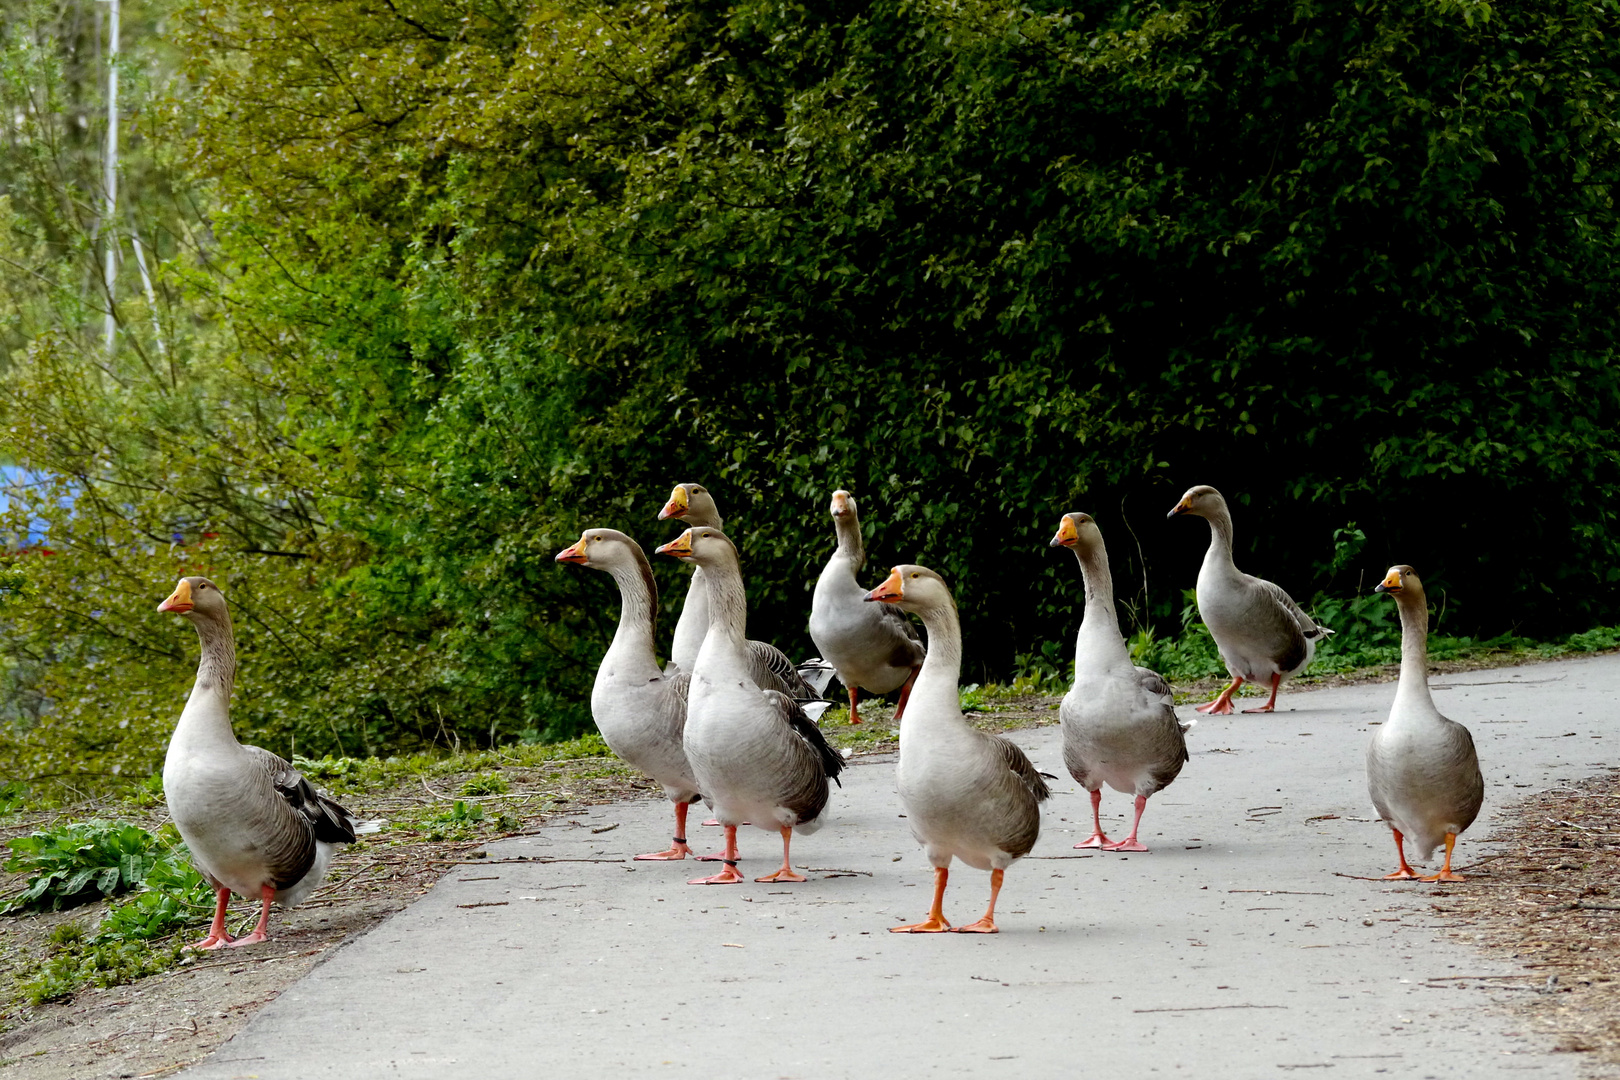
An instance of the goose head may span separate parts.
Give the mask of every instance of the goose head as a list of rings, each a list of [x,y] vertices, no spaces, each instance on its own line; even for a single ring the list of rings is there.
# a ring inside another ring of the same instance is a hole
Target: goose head
[[[864,595],[864,601],[890,603],[903,610],[916,612],[943,607],[954,608],[954,602],[948,586],[939,574],[925,567],[913,564],[902,564],[892,568],[887,580]]]
[[[1224,499],[1218,491],[1209,485],[1197,485],[1187,490],[1179,501],[1168,513],[1167,518],[1187,514],[1208,518],[1222,514],[1226,507]]]
[[[734,544],[717,528],[704,526],[689,528],[674,540],[657,548],[656,553],[669,555],[683,561],[706,567],[727,561],[736,564],[737,554]]]
[[[1074,512],[1063,515],[1056,534],[1049,543],[1049,547],[1065,547],[1078,552],[1081,548],[1089,548],[1100,542],[1100,531],[1090,515],[1082,512]]]
[[[835,522],[856,518],[857,511],[855,499],[847,490],[839,489],[832,494],[830,508],[830,513]]]
[[[217,586],[209,579],[199,576],[188,576],[180,579],[172,593],[158,608],[159,613],[173,613],[194,618],[216,621],[226,616],[227,607],[224,597]]]
[[[679,518],[692,527],[705,526],[720,528],[721,519],[713,499],[708,490],[698,483],[686,482],[675,486],[669,499],[659,513],[658,519]]]
[[[1386,593],[1395,597],[1398,602],[1412,602],[1423,604],[1425,600],[1424,587],[1412,566],[1402,564],[1390,567],[1385,577],[1374,589],[1374,593]]]
[[[617,565],[628,565],[635,562],[631,547],[635,542],[624,533],[611,529],[600,528],[584,530],[578,542],[556,554],[554,561],[592,567],[608,571]]]

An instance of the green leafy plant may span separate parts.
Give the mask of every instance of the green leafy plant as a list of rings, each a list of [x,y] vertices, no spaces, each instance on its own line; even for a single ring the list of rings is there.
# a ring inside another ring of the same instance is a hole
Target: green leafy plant
[[[3,911],[10,913],[25,909],[57,910],[130,891],[141,885],[153,868],[169,853],[176,841],[164,839],[132,824],[104,821],[74,823],[12,839],[7,843],[12,853],[4,864],[6,871],[30,875],[21,892],[12,897]]]
[[[485,796],[509,793],[511,785],[506,778],[496,771],[471,777],[461,785],[460,793],[465,796]]]

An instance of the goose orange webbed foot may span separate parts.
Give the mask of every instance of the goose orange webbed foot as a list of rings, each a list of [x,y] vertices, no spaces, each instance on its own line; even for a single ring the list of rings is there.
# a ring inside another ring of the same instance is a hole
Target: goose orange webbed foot
[[[1110,842],[1102,845],[1102,850],[1120,852],[1149,852],[1148,848],[1133,836],[1121,841]]]
[[[216,935],[211,933],[201,940],[188,944],[186,948],[202,951],[210,951],[229,946],[235,942],[228,934]]]
[[[1096,832],[1085,841],[1075,844],[1073,848],[1080,849],[1085,849],[1092,848],[1103,849],[1108,847],[1114,841],[1109,841],[1107,837],[1100,832]]]
[[[772,874],[753,879],[761,883],[784,882],[804,882],[808,880],[805,876],[797,873],[788,867],[785,866]]]
[[[954,928],[942,917],[931,916],[921,923],[889,927],[889,933],[937,933],[950,931]]]
[[[695,854],[683,839],[677,839],[670,849],[659,852],[634,855],[633,861],[676,861],[683,860],[687,857],[701,858]]]
[[[745,882],[747,879],[737,871],[734,861],[730,860],[722,860],[728,864],[719,872],[709,877],[688,880],[687,885],[719,885]]]
[[[1241,710],[1245,714],[1270,713],[1274,712],[1274,707],[1271,703],[1254,708]],[[1231,712],[1230,707],[1225,711]]]
[[[988,915],[975,922],[959,927],[952,928],[951,932],[960,933],[973,933],[988,934],[999,933],[999,929]]]
[[[1442,871],[1435,874],[1419,878],[1418,880],[1425,882],[1462,882],[1466,880],[1463,876],[1450,871]]]
[[[1381,880],[1410,880],[1417,879],[1418,875],[1409,867],[1404,867],[1394,872],[1383,876]]]
[[[248,935],[223,943],[228,947],[237,948],[269,940],[268,935],[260,930],[256,930]]]
[[[1229,699],[1223,698],[1195,707],[1195,711],[1202,714],[1225,715],[1231,715],[1234,711]]]

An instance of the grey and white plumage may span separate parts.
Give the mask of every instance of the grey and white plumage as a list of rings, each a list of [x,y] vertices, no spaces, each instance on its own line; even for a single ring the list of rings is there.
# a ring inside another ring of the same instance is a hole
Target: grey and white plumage
[[[1376,590],[1392,594],[1398,606],[1402,629],[1402,657],[1398,684],[1388,719],[1376,729],[1369,743],[1366,760],[1369,795],[1381,819],[1413,846],[1417,861],[1426,861],[1447,836],[1461,834],[1475,821],[1483,802],[1484,784],[1472,736],[1467,727],[1443,716],[1434,705],[1427,678],[1428,609],[1423,584],[1411,566],[1394,566]]]
[[[1188,759],[1184,732],[1196,721],[1181,721],[1175,716],[1172,689],[1159,673],[1134,664],[1119,626],[1106,548],[1099,529],[1088,513],[1065,514],[1051,545],[1072,548],[1080,562],[1085,588],[1085,610],[1076,639],[1074,682],[1060,705],[1065,764],[1071,774],[1088,792],[1097,793],[1104,784],[1143,800],[1172,783]],[[1137,830],[1117,846],[1105,841],[1098,821],[1093,846],[1134,850]]]
[[[265,749],[237,742],[228,713],[237,664],[229,607],[217,586],[205,577],[183,577],[159,610],[181,614],[196,627],[202,649],[196,680],[168,746],[163,771],[164,793],[171,816],[199,871],[213,887],[256,899],[290,908],[305,899],[323,881],[336,845],[354,842],[358,833],[375,829],[317,791],[290,763]],[[264,918],[254,939],[262,940]],[[222,915],[215,925],[222,933]]]
[[[591,695],[592,714],[600,733],[617,756],[655,780],[674,804],[690,804],[702,798],[682,745],[690,677],[686,672],[666,673],[657,664],[655,649],[657,594],[651,567],[642,549],[632,538],[614,529],[586,529],[577,543],[556,555],[556,561],[586,566],[609,574],[621,591],[621,613],[615,635],[598,668]]]
[[[852,722],[856,722],[856,686],[878,695],[899,689],[918,671],[927,653],[913,624],[894,606],[864,602],[868,590],[857,581],[866,559],[855,500],[847,491],[839,490],[832,494],[830,510],[838,544],[819,577],[814,591],[808,630],[822,657],[833,664],[842,683],[849,689]],[[896,713],[903,718],[904,701]]]
[[[753,675],[746,635],[746,597],[735,545],[716,527],[689,528],[678,540],[658,549],[700,566],[705,572],[711,623],[693,666],[683,746],[699,786],[711,801],[720,824],[733,828],[748,821],[767,830],[786,828],[807,835],[821,826],[830,786],[844,764],[796,701],[781,691],[763,688]]]
[[[1238,571],[1233,559],[1233,528],[1229,507],[1219,492],[1206,484],[1191,487],[1167,516],[1190,514],[1205,518],[1211,526],[1211,540],[1197,578],[1197,600],[1200,616],[1206,624],[1235,683],[1201,711],[1229,712],[1231,694],[1245,681],[1272,686],[1272,696],[1267,705],[1253,711],[1271,711],[1280,682],[1301,672],[1311,661],[1318,643],[1334,632],[1311,619],[1283,589],[1273,583]]]
[[[778,690],[799,702],[817,717],[827,707],[820,694],[800,673],[796,665],[778,648],[766,642],[749,640],[746,646],[750,677],[761,687]],[[668,672],[691,672],[710,623],[710,604],[707,571],[695,565],[673,635]],[[674,517],[688,527],[722,528],[723,522],[711,493],[703,485],[693,482],[683,482],[675,486],[669,499],[658,515],[660,521]]]
[[[1024,752],[1007,739],[972,728],[961,713],[958,684],[962,652],[958,614],[950,589],[937,572],[910,563],[893,568],[887,581],[869,594],[877,601],[893,594],[889,602],[922,618],[931,645],[911,693],[909,708],[901,725],[896,776],[909,827],[936,868],[947,868],[954,857],[979,870],[1003,870],[1033,849],[1040,831],[1040,803],[1050,795],[1048,785]]]

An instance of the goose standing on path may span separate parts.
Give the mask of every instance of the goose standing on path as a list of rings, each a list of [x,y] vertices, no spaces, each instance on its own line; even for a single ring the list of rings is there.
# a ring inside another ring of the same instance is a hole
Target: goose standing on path
[[[793,833],[809,834],[819,828],[829,795],[829,782],[843,770],[843,760],[795,700],[780,691],[761,688],[752,675],[746,631],[746,597],[735,545],[716,528],[692,528],[656,551],[696,564],[706,571],[711,622],[691,675],[683,746],[700,788],[711,802],[725,833],[724,869],[712,877],[695,879],[690,884],[728,884],[745,880],[737,870],[736,827],[749,822],[781,834],[784,861],[777,872],[754,880],[761,882],[806,881],[790,867],[790,844]]]
[[[655,651],[657,593],[651,567],[641,548],[631,537],[612,529],[584,530],[579,541],[556,556],[554,561],[591,567],[608,573],[620,588],[621,616],[612,641],[599,666],[591,695],[592,716],[601,734],[615,754],[659,783],[675,808],[675,831],[671,849],[634,856],[638,860],[680,860],[692,854],[686,838],[686,820],[690,804],[702,798],[682,747],[689,677],[684,671],[669,676],[658,668]]]
[[[902,719],[910,692],[925,655],[924,647],[911,623],[894,607],[864,603],[867,592],[856,580],[866,561],[855,501],[846,490],[834,491],[830,508],[838,546],[820,575],[813,596],[808,631],[822,657],[832,664],[848,691],[850,724],[859,724],[857,701],[859,687],[878,695],[901,689],[895,715],[896,722]]]
[[[800,703],[812,719],[817,719],[830,704],[822,700],[820,690],[810,682],[780,649],[763,641],[747,641],[748,660],[753,678],[762,687],[781,691]],[[671,662],[676,670],[691,673],[710,623],[708,575],[702,566],[696,566],[693,571],[685,602],[678,617],[671,648]],[[690,528],[722,529],[722,521],[712,496],[701,484],[687,482],[676,485],[670,498],[658,515],[658,519],[677,518]]]
[[[1368,791],[1381,819],[1391,825],[1400,865],[1387,879],[1417,878],[1405,855],[1403,840],[1412,841],[1418,861],[1426,861],[1441,842],[1446,847],[1442,869],[1421,881],[1464,881],[1450,868],[1456,838],[1473,823],[1483,803],[1484,783],[1471,734],[1466,727],[1443,716],[1434,704],[1427,681],[1427,652],[1428,610],[1422,582],[1410,566],[1396,565],[1373,591],[1392,595],[1397,603],[1402,627],[1402,653],[1399,680],[1388,720],[1375,731],[1367,751]]]
[[[931,645],[912,690],[909,710],[901,726],[897,783],[912,831],[935,869],[935,891],[929,915],[925,922],[889,928],[898,933],[966,932],[997,933],[994,911],[1007,866],[1033,849],[1040,830],[1040,803],[1051,794],[1043,778],[1021,749],[1006,739],[973,729],[961,714],[958,685],[962,652],[957,610],[949,588],[936,572],[910,564],[894,567],[886,580],[866,595],[869,601],[890,603],[921,616]],[[986,913],[973,924],[953,928],[943,915],[943,899],[952,857],[991,874],[991,897]]]
[[[1174,781],[1188,757],[1184,734],[1196,721],[1180,722],[1175,715],[1172,688],[1157,672],[1134,665],[1118,625],[1106,548],[1098,527],[1088,513],[1065,514],[1050,546],[1071,548],[1078,558],[1085,585],[1085,610],[1076,641],[1074,684],[1060,705],[1065,763],[1070,773],[1090,794],[1094,823],[1093,835],[1074,847],[1141,852],[1149,850],[1137,839],[1140,822],[1148,798]],[[1135,815],[1129,836],[1124,841],[1108,841],[1099,822],[1102,784],[1134,796]]]
[[[201,949],[247,945],[266,940],[271,901],[289,909],[305,899],[324,879],[335,845],[355,842],[357,832],[375,832],[375,824],[362,825],[347,809],[318,793],[289,762],[259,747],[241,745],[234,736],[228,712],[236,668],[234,637],[227,605],[217,586],[205,577],[184,577],[157,610],[186,616],[198,632],[202,652],[196,679],[166,752],[162,785],[170,814],[196,866],[216,892],[216,912],[207,936],[190,947]],[[233,940],[225,929],[226,909],[231,891],[261,901],[260,919],[251,934]]]
[[[1270,684],[1271,693],[1266,705],[1242,711],[1256,714],[1273,711],[1281,681],[1302,671],[1312,660],[1317,643],[1334,632],[1317,624],[1276,584],[1239,572],[1233,561],[1232,518],[1223,496],[1208,484],[1190,488],[1167,516],[1191,514],[1208,520],[1212,537],[1197,579],[1196,595],[1200,616],[1208,627],[1233,680],[1215,700],[1196,708],[1201,713],[1232,714],[1232,696],[1245,681]]]

